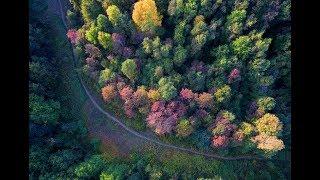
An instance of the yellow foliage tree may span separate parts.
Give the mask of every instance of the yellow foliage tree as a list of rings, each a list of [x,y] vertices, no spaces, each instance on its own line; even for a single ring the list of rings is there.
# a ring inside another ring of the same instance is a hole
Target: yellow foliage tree
[[[151,31],[157,26],[161,26],[161,22],[162,16],[158,13],[155,1],[153,0],[140,0],[134,4],[134,10],[133,8],[132,18],[134,22],[139,28],[142,31]]]
[[[256,127],[259,133],[264,134],[271,135],[269,136],[274,136],[278,135],[280,131],[281,131],[283,126],[281,122],[278,117],[273,114],[267,113],[262,117],[258,119],[255,123],[256,123]]]
[[[161,97],[160,92],[159,94],[158,90],[150,89],[148,92],[148,97],[151,101],[152,102],[158,101]]]

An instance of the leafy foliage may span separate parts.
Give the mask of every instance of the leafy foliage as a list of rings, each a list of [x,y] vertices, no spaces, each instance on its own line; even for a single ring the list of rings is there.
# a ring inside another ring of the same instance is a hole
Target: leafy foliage
[[[134,8],[132,14],[132,18],[136,25],[143,31],[152,31],[155,27],[160,26],[161,26],[161,17],[158,12],[157,9],[156,5],[154,0],[140,0],[134,4]]]
[[[170,138],[187,146],[195,146],[202,149],[211,150],[230,155],[245,153],[264,155],[268,157],[290,151],[290,141],[291,85],[290,24],[290,1],[284,0],[259,1],[251,0],[214,1],[210,0],[142,0],[138,1],[106,0],[85,4],[88,0],[72,4],[76,7],[80,7],[84,25],[77,29],[71,29],[68,35],[71,41],[86,52],[82,58],[85,70],[102,89],[101,93],[105,101],[114,102],[130,118],[142,122],[163,138]],[[164,170],[159,170],[158,165],[150,165],[148,171],[152,177],[166,179],[177,174],[173,179],[196,179],[207,175],[195,176],[184,172],[191,168],[187,165],[182,168],[167,163]],[[269,178],[277,173],[266,172],[258,175],[249,170],[239,175],[236,167],[227,179],[261,179]],[[105,171],[100,178],[116,178],[111,172]],[[128,178],[145,178],[143,174],[129,173]],[[107,17],[101,13],[97,14],[92,8],[97,5],[101,6],[95,10],[104,9]],[[41,90],[40,86],[30,85],[35,90]],[[232,165],[222,167],[228,169]],[[72,12],[78,12],[75,8]]]
[[[133,80],[137,77],[138,73],[137,70],[137,66],[134,60],[132,59],[128,59],[122,63],[121,70],[124,75],[131,80]]]

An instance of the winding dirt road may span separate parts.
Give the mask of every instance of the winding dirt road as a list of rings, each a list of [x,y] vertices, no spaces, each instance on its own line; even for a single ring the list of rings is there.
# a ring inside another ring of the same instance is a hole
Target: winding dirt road
[[[117,124],[126,131],[132,135],[139,138],[143,140],[148,144],[152,143],[160,146],[166,148],[168,148],[192,154],[199,155],[220,160],[253,160],[272,161],[277,161],[279,160],[271,159],[267,159],[248,155],[235,157],[226,157],[213,154],[205,153],[186,148],[177,146],[170,144],[164,143],[158,140],[142,134],[136,131],[135,131],[128,127],[121,121],[104,110],[98,103],[98,102],[87,87],[86,86],[79,74],[77,72],[77,77],[78,77],[81,84],[81,85],[85,91],[86,95],[88,96],[95,108],[97,110],[111,120]],[[58,6],[59,8],[61,18],[64,25],[65,30],[67,31],[68,27],[65,18],[66,17],[63,8],[61,1],[62,0],[52,0],[56,2],[55,6]],[[75,66],[76,64],[76,55],[72,49],[73,61]],[[72,47],[71,42],[70,45]]]

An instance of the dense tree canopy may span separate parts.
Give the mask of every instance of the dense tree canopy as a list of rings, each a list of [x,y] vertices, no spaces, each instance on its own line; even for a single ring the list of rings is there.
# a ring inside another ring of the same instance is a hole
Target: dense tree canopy
[[[281,134],[283,127],[282,118],[288,116],[289,100],[274,95],[290,90],[290,83],[283,87],[279,84],[290,81],[288,73],[290,69],[289,44],[290,31],[283,31],[270,35],[265,32],[273,30],[271,25],[288,20],[290,2],[281,0],[276,0],[271,2],[242,0],[230,1],[192,0],[141,0],[134,3],[112,0],[102,1],[83,1],[73,4],[81,9],[84,25],[79,29],[73,29],[68,32],[68,36],[72,43],[81,42],[78,47],[84,47],[86,54],[84,70],[97,80],[101,88],[101,93],[105,101],[115,101],[120,94],[123,104],[123,109],[128,116],[146,118],[146,123],[158,134],[177,134],[177,136],[190,136],[198,132],[197,128],[205,128],[212,137],[206,142],[214,147],[229,147],[235,142],[247,142],[249,138],[258,137],[257,133],[281,138]],[[187,110],[181,118],[163,112],[168,104],[180,104]],[[126,86],[122,89],[116,88],[115,84],[120,82]],[[81,41],[80,32],[84,30],[85,34],[85,40]],[[93,6],[101,6],[93,10]],[[255,140],[257,146],[260,141]],[[101,7],[106,12],[101,12]]]
[[[84,0],[80,1],[71,1],[74,7],[71,11],[78,14],[77,26],[71,26],[67,36],[79,52],[84,74],[99,88],[103,99],[107,104],[116,104],[108,109],[118,114],[124,114],[129,123],[143,125],[149,128],[165,140],[180,143],[189,147],[230,155],[245,153],[261,155],[269,158],[281,156],[290,150],[291,86],[290,25],[289,27],[291,1],[285,0],[262,1],[258,0],[232,0],[228,1],[216,0],[143,0],[135,1],[113,0]],[[118,165],[118,172],[112,167],[94,172],[104,179],[122,177],[127,166]],[[242,179],[263,179],[271,176],[269,172],[253,177],[252,172],[246,172]],[[159,169],[151,165],[148,169],[149,176],[166,178]],[[34,62],[31,66],[35,77],[47,72],[46,71]],[[177,167],[166,164],[172,174],[183,171]],[[185,173],[182,179],[197,179]],[[131,178],[140,178],[145,176],[132,173]],[[32,84],[33,89],[41,89]],[[228,177],[237,176],[231,173]],[[31,45],[37,46],[36,42]]]
[[[143,126],[150,128],[161,140],[183,147],[231,157],[245,154],[262,156],[269,158],[286,159],[291,149],[291,41],[290,26],[291,0],[136,0],[70,0],[71,7],[67,12],[68,28],[66,35],[74,47],[83,73],[81,78],[98,90],[108,109],[125,121],[126,125],[141,130]],[[29,68],[29,122],[30,134],[29,173],[30,179],[279,179],[290,179],[290,165],[277,162],[243,161],[222,161],[205,159],[205,157],[163,150],[153,154],[131,153],[123,157],[108,153],[102,155],[98,150],[98,143],[94,140],[89,140],[82,115],[83,104],[81,95],[74,96],[73,92],[79,93],[80,89],[74,87],[77,82],[68,44],[62,33],[61,26],[48,11],[46,1],[29,0],[29,45],[30,49]]]

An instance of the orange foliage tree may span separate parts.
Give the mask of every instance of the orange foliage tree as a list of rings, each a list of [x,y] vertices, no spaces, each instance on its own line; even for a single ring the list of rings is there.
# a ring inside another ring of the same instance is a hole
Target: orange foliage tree
[[[117,94],[115,93],[117,93],[116,88],[113,84],[110,84],[102,88],[101,92],[103,97],[104,101],[108,102],[116,97]]]
[[[213,96],[211,94],[204,92],[202,94],[201,93],[197,99],[197,101],[200,107],[203,108],[211,107],[213,104]]]
[[[141,31],[152,31],[157,26],[161,26],[161,22],[162,16],[158,13],[155,1],[153,0],[140,0],[134,4],[134,10],[133,8],[132,18],[135,24],[138,26]]]

